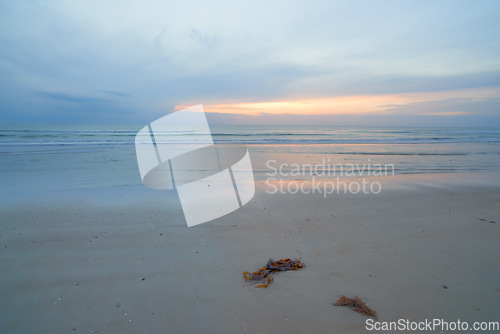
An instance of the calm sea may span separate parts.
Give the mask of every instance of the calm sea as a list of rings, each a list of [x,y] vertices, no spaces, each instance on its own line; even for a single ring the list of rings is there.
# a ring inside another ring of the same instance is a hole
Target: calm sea
[[[300,126],[212,126],[211,130],[215,143],[236,143],[249,145],[256,178],[263,177],[268,170],[265,162],[271,159],[281,161],[303,163],[325,159],[345,162],[394,164],[396,173],[427,173],[489,171],[497,170],[500,163],[500,128],[419,128]],[[136,162],[134,142],[136,133],[144,126],[124,125],[1,125],[0,130],[0,176],[3,191],[20,191],[42,189],[81,188],[100,186],[124,186],[141,184]]]
[[[361,127],[303,126],[250,126],[243,126],[215,126],[211,128],[214,141],[225,143],[260,144],[411,144],[434,143],[469,143],[473,142],[490,143],[500,143],[500,128],[410,128],[380,127]],[[21,125],[0,126],[0,143],[2,147],[19,145],[40,146],[63,146],[132,145],[137,132],[143,126],[125,125],[35,125],[31,126]],[[187,134],[178,134],[184,136]]]

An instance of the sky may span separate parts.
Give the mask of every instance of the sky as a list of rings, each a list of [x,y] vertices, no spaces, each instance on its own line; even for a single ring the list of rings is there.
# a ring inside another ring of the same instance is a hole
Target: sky
[[[203,104],[210,120],[224,124],[307,124],[421,126],[500,126],[500,1],[491,0],[471,1],[386,1],[199,1],[55,0],[33,1],[0,1],[0,123],[146,124],[166,114],[188,106]]]

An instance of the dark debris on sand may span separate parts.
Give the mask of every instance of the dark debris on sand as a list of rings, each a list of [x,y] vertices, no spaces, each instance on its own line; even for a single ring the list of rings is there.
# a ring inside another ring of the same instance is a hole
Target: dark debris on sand
[[[244,272],[243,275],[246,281],[253,281],[261,283],[257,288],[263,288],[268,286],[273,280],[273,273],[279,271],[297,270],[303,268],[304,264],[299,260],[292,260],[288,258],[286,259],[282,259],[275,261],[271,259],[267,262],[266,266],[253,273],[248,272]]]
[[[377,315],[375,311],[370,308],[358,297],[350,298],[343,296],[342,296],[334,303],[332,303],[332,305],[337,306],[345,306],[350,307],[353,311],[370,316],[376,319]]]

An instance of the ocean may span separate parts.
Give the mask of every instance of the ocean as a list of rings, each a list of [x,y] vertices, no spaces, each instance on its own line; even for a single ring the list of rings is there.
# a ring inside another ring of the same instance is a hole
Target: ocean
[[[229,126],[211,126],[214,141],[222,143],[257,144],[411,144],[434,143],[500,143],[500,128],[415,128],[377,127],[347,127],[317,126],[239,125]],[[144,126],[136,125],[2,125],[0,129],[0,147],[21,145],[32,146],[82,146],[115,145],[132,145],[136,134]]]
[[[322,126],[240,126],[222,126],[213,125],[211,129],[214,142],[226,144],[244,144],[249,146],[256,179],[264,179],[269,172],[268,161],[273,160],[287,165],[313,163],[328,161],[334,164],[342,163],[371,164],[392,164],[396,174],[404,174],[497,171],[500,165],[500,128],[422,128],[400,127],[344,127]],[[141,184],[136,159],[134,142],[136,133],[144,126],[133,125],[1,125],[0,130],[0,162],[2,192],[10,192],[137,185]]]

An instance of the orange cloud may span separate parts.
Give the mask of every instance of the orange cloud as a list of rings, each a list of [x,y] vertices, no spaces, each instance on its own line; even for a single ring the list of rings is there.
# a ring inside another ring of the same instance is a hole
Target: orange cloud
[[[375,113],[386,114],[392,113],[391,109],[412,103],[435,101],[450,99],[463,99],[480,100],[488,98],[498,98],[500,95],[500,87],[488,87],[482,88],[443,91],[435,92],[419,92],[392,94],[368,95],[364,95],[318,98],[306,99],[295,99],[283,101],[274,101],[243,103],[228,103],[204,104],[204,108],[206,112],[239,114],[249,115],[272,114],[314,114],[318,115],[325,114],[333,115],[338,114],[373,114]],[[175,109],[181,109],[187,107],[178,105]],[[459,113],[448,113],[448,115],[455,115]]]

